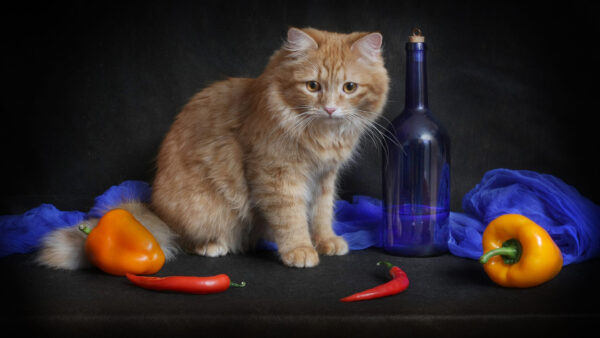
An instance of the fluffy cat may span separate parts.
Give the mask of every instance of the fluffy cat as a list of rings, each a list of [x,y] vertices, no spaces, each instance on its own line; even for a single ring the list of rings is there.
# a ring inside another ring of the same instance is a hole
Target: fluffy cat
[[[179,246],[189,252],[212,257],[244,252],[251,248],[259,238],[274,240],[283,264],[295,267],[312,267],[319,263],[318,253],[329,255],[342,255],[348,252],[348,244],[332,230],[333,208],[336,178],[340,169],[352,156],[359,139],[379,116],[386,102],[389,80],[381,54],[382,35],[378,33],[362,33],[340,34],[308,28],[302,29],[290,28],[284,46],[274,53],[264,71],[258,78],[231,78],[214,84],[195,95],[177,117],[161,145],[154,182],[151,208],[157,217],[140,203],[127,203],[123,207],[131,211],[156,237],[168,259],[173,257]],[[45,241],[37,261],[52,267],[74,269],[85,263],[81,256],[84,237],[74,229],[64,229],[51,234]]]

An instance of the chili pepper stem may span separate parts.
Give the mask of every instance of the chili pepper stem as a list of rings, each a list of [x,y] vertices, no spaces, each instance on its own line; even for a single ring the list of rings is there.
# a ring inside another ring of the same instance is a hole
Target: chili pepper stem
[[[238,284],[239,283],[230,282],[230,287],[241,288],[245,287],[247,282],[243,281],[242,282]]]
[[[480,263],[483,264],[487,263],[490,258],[494,256],[500,255],[506,264],[513,264],[519,261],[522,251],[522,247],[519,241],[515,239],[511,239],[506,241],[502,245],[502,247],[489,251],[481,256],[479,260]]]
[[[81,231],[85,234],[88,235],[90,234],[91,230],[89,227],[84,224],[80,224],[78,228]]]
[[[383,265],[382,264],[387,266],[390,270],[394,265],[389,262],[383,261],[379,261],[377,264],[377,266]]]

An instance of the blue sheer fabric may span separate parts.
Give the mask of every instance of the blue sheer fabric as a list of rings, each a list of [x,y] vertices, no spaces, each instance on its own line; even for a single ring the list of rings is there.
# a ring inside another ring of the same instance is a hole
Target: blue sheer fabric
[[[22,215],[0,216],[0,257],[15,253],[27,253],[36,249],[40,246],[42,238],[51,231],[56,229],[75,225],[88,218],[98,218],[111,209],[122,203],[134,201],[149,202],[151,191],[148,183],[140,181],[125,181],[119,185],[111,187],[101,195],[95,198],[95,204],[88,213],[77,211],[62,211],[50,204],[43,204],[28,211]]]
[[[583,261],[596,256],[600,253],[600,207],[583,196],[573,187],[553,176],[525,170],[494,169],[486,173],[480,183],[464,196],[462,206],[465,214],[451,214],[449,249],[451,253],[462,257],[477,258],[482,254],[481,236],[487,224],[498,216],[511,213],[522,214],[547,230],[562,252],[564,265]]]
[[[44,204],[32,209],[21,215],[7,216],[0,216],[0,257],[16,253],[27,253],[37,248],[40,244],[42,238],[52,230],[63,227],[71,226],[80,222],[85,219],[85,213],[77,211],[61,211],[51,204]]]
[[[564,265],[583,261],[598,256],[600,252],[600,207],[583,196],[575,189],[554,176],[523,170],[494,169],[486,173],[480,183],[463,197],[463,213],[452,212],[450,216],[448,250],[454,255],[474,259],[478,259],[482,254],[482,235],[488,223],[500,215],[512,213],[524,215],[545,228],[562,252]],[[370,246],[381,247],[376,234],[377,225],[381,220],[375,211],[380,205],[380,201],[355,195],[353,203],[338,201],[336,205],[336,220],[334,227],[337,233],[347,239],[351,249],[363,249]]]
[[[351,250],[360,250],[368,248],[372,246],[381,247],[378,228],[382,222],[382,202],[376,199],[365,196],[354,196],[352,203],[342,200],[335,201],[335,220],[333,224],[333,228],[335,232],[346,240]]]
[[[448,249],[451,254],[477,260],[482,253],[481,236],[487,224],[500,215],[510,213],[522,214],[546,229],[561,250],[566,265],[597,257],[600,253],[600,207],[578,193],[576,189],[553,176],[524,170],[495,169],[486,173],[480,183],[463,197],[463,213],[452,212],[450,216]],[[38,247],[43,236],[54,229],[74,225],[87,218],[100,217],[107,211],[119,204],[132,201],[148,201],[150,197],[150,187],[146,182],[126,181],[117,186],[113,186],[95,199],[95,204],[88,213],[77,211],[61,211],[48,204],[43,204],[21,215],[0,216],[0,256],[33,251]],[[381,247],[378,228],[382,220],[382,201],[364,196],[354,196],[352,202],[337,200],[335,206],[334,231],[346,239],[351,250],[360,250],[371,247]],[[275,251],[276,247],[272,242],[261,241],[259,248]]]

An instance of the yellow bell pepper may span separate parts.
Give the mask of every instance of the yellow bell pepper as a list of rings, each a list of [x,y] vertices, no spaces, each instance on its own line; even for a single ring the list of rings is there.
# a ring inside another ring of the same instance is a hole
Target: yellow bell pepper
[[[127,273],[138,274],[152,274],[158,272],[164,264],[165,256],[154,236],[128,211],[121,209],[113,209],[105,214],[98,222],[97,226],[91,230],[86,227],[79,228],[88,235],[85,244],[86,255],[90,261],[104,272],[115,275],[123,275]]]
[[[525,216],[517,214],[505,214],[491,221],[483,233],[482,241],[484,254],[480,259],[486,273],[495,283],[505,287],[524,288],[536,286],[552,279],[560,272],[563,262],[561,251],[545,230]]]

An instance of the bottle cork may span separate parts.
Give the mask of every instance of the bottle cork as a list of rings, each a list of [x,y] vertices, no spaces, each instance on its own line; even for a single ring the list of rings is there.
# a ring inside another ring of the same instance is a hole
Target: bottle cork
[[[425,42],[425,38],[422,32],[419,28],[414,28],[412,31],[410,36],[409,37],[409,42],[412,43],[421,43]]]

